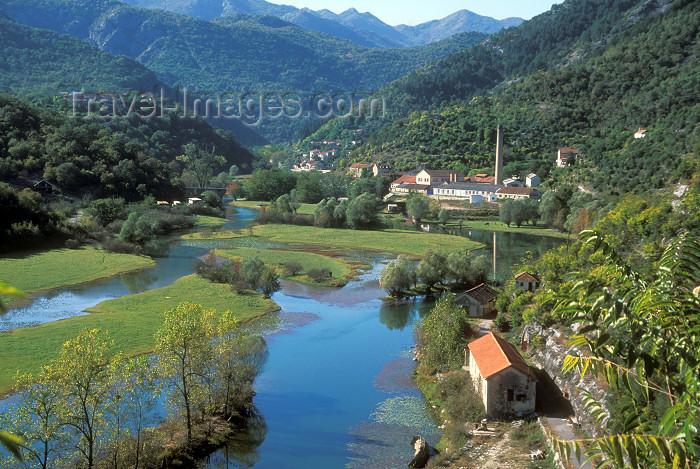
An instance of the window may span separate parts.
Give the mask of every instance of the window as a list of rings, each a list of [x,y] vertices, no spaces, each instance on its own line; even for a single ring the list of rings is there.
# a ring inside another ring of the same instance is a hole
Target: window
[[[514,389],[510,388],[508,389],[507,390],[507,401],[511,402],[514,401]]]

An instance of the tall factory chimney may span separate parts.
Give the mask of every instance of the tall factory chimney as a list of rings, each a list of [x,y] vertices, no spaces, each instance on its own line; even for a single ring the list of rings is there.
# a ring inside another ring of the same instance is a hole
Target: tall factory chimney
[[[495,184],[499,186],[503,185],[503,133],[502,126],[499,124],[497,128],[497,142],[496,153],[495,176]]]

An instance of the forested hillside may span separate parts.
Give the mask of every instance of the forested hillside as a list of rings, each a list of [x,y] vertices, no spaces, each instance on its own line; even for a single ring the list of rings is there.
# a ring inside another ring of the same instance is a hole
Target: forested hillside
[[[566,146],[578,147],[585,156],[573,170],[559,170],[553,175],[599,190],[609,190],[620,193],[662,188],[667,182],[692,175],[693,162],[689,155],[698,150],[697,124],[700,113],[700,73],[698,35],[700,28],[700,12],[692,1],[677,1],[662,13],[658,12],[638,20],[627,29],[610,37],[608,42],[571,64],[535,73],[496,88],[492,93],[446,104],[431,112],[415,112],[374,134],[354,156],[396,160],[400,169],[413,169],[417,161],[429,161],[432,166],[457,168],[467,173],[471,170],[492,167],[494,150],[493,128],[499,123],[506,127],[506,174],[523,176],[532,171],[544,176],[553,169],[557,149]],[[649,130],[647,139],[635,139],[633,135],[640,128]]]
[[[58,91],[66,91],[66,87],[76,86],[80,88],[95,89],[107,89],[111,91],[152,90],[159,81],[154,73],[134,60],[121,56],[116,57],[105,52],[92,45],[67,35],[57,34],[49,31],[36,29],[19,24],[8,17],[0,9],[0,46],[3,50],[0,54],[0,91],[16,93],[45,93],[54,94]]]
[[[350,41],[303,29],[274,17],[255,17],[239,14],[221,18],[214,23],[158,10],[149,10],[132,7],[114,0],[45,1],[31,0],[0,0],[0,7],[19,23],[72,35],[95,44],[101,49],[112,54],[121,54],[137,60],[158,74],[159,78],[170,85],[182,85],[204,93],[242,93],[252,90],[260,92],[293,92],[309,98],[315,92],[362,92],[373,91],[416,68],[479,42],[486,36],[480,33],[467,33],[421,48],[376,50],[361,46]],[[300,125],[292,122],[292,133],[280,133],[279,125],[272,133],[272,138],[283,139],[294,136]]]
[[[66,193],[75,195],[116,196],[137,200],[149,194],[164,197],[174,196],[182,191],[180,164],[175,161],[177,155],[182,155],[184,144],[193,143],[224,157],[225,163],[213,169],[226,172],[233,163],[244,170],[250,170],[254,159],[253,155],[239,145],[230,134],[215,130],[200,120],[167,116],[143,121],[135,115],[128,119],[117,119],[108,125],[79,118],[69,118],[51,109],[35,107],[24,100],[7,95],[0,95],[0,181],[9,182],[26,187],[43,177],[55,184]]]

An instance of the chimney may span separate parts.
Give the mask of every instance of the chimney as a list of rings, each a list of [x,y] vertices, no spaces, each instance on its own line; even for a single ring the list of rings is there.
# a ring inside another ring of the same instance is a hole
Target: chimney
[[[496,152],[495,175],[495,184],[499,186],[503,184],[503,135],[502,126],[499,124],[497,128],[497,143]]]

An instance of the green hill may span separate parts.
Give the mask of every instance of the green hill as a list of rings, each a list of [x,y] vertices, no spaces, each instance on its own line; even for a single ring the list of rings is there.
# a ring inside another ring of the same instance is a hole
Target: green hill
[[[104,89],[112,91],[151,90],[160,83],[155,74],[134,60],[121,56],[114,56],[76,38],[44,30],[39,30],[19,24],[8,17],[0,9],[0,91],[16,93],[54,93],[60,89],[65,90],[66,86],[76,85],[90,89]]]
[[[319,92],[371,92],[419,67],[477,43],[487,37],[482,33],[465,33],[428,46],[379,50],[360,46],[350,41],[303,29],[274,17],[256,17],[240,14],[223,17],[211,22],[159,10],[149,10],[132,7],[114,0],[76,0],[69,2],[57,0],[0,0],[0,7],[19,23],[71,35],[94,44],[104,51],[133,58],[157,73],[159,78],[170,85],[183,85],[206,94],[256,92],[297,92],[307,104],[312,95]],[[290,133],[279,130],[280,122],[270,134],[278,140],[292,136],[304,125],[284,119],[294,127]]]
[[[531,172],[595,189],[620,193],[658,189],[668,183],[691,175],[698,149],[697,125],[700,114],[700,66],[698,62],[698,32],[700,28],[700,13],[693,2],[680,0],[662,7],[647,9],[636,7],[619,15],[618,23],[611,23],[605,44],[591,45],[577,39],[568,55],[560,52],[550,54],[565,65],[534,72],[492,88],[490,93],[447,102],[429,111],[415,111],[376,132],[350,157],[394,160],[398,169],[413,169],[418,161],[437,167],[458,168],[465,172],[492,167],[495,144],[493,131],[499,122],[506,128],[506,174],[523,176]],[[553,170],[557,148],[575,146],[585,155],[574,168]],[[314,140],[337,131],[338,123],[319,130]],[[640,127],[649,131],[647,138],[635,139],[633,135]],[[572,8],[589,2],[582,0],[563,4]],[[415,100],[417,95],[407,95],[403,101]]]

